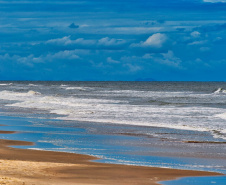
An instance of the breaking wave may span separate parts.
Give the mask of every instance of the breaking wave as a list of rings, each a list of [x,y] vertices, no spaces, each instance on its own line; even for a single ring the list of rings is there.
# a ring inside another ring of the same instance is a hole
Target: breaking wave
[[[218,88],[215,92],[214,90],[214,94],[225,93],[226,93],[226,90],[222,88]]]
[[[105,98],[115,93],[112,91],[107,93],[101,98],[90,97],[62,96],[52,94],[50,95],[41,94],[40,92],[30,90],[26,92],[0,91],[0,99],[18,101],[15,103],[10,103],[6,106],[11,106],[24,108],[46,110],[57,115],[61,115],[65,116],[57,119],[94,122],[131,125],[148,126],[161,127],[177,129],[200,131],[207,131],[211,133],[216,137],[226,139],[225,118],[225,109],[211,107],[197,106],[174,106],[170,104],[160,106],[153,104],[149,105],[143,104],[130,104],[126,99],[120,100],[119,99]],[[173,97],[178,96],[178,93],[163,93],[153,92],[154,98],[166,96],[164,97],[170,100],[169,94]],[[131,92],[125,92],[121,91],[121,96],[125,96],[128,93],[133,93]],[[135,90],[133,97],[138,93]],[[80,89],[80,87],[76,87],[73,89]],[[189,98],[192,94],[187,94]],[[118,91],[115,95],[120,94]],[[143,94],[145,98],[147,94]],[[68,87],[62,86],[66,89]],[[141,96],[142,92],[138,94]],[[203,98],[203,95],[199,97]],[[177,100],[181,102],[181,99]]]

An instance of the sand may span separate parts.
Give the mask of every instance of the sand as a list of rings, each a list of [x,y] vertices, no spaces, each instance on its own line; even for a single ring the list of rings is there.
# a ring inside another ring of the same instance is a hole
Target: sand
[[[19,149],[8,147],[14,145],[34,145],[30,142],[6,140],[0,140],[0,185],[57,185],[92,184],[121,184],[138,185],[147,184],[151,185],[158,184],[157,181],[170,180],[181,177],[194,176],[201,176],[222,175],[218,173],[195,171],[160,168],[144,167],[123,165],[107,164],[93,162],[96,158],[91,156],[85,155],[57,152],[43,151],[37,150]],[[11,132],[5,132],[5,134],[10,134]]]

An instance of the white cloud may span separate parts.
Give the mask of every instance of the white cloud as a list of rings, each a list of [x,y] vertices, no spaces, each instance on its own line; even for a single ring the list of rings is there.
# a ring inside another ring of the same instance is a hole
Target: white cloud
[[[226,3],[226,0],[203,0],[204,2],[213,3]]]
[[[120,61],[114,60],[110,57],[108,57],[107,60],[108,63],[115,63],[116,64],[121,62],[118,62]]]
[[[129,64],[124,64],[124,66],[128,68],[130,72],[136,72],[142,70],[142,66],[141,68],[140,66],[128,63]]]
[[[69,38],[72,36],[64,36],[66,37],[56,39],[52,39],[47,41],[46,44],[51,44],[64,45],[68,45],[72,43],[72,40]]]
[[[29,67],[33,67],[33,64],[36,63],[40,63],[41,61],[33,55],[32,54],[25,57],[24,57],[17,55],[10,56],[9,54],[4,54],[6,55],[0,55],[0,62],[10,62],[15,63],[13,62],[20,64],[22,64]]]
[[[85,45],[91,46],[89,45],[93,45],[97,42],[94,40],[86,40],[83,38],[78,38],[80,39],[72,40],[72,44],[76,44]]]
[[[179,67],[180,63],[182,62],[180,58],[179,58],[174,55],[173,51],[169,50],[168,53],[164,53],[160,54],[164,57],[163,58],[158,60],[159,63],[165,64],[170,66]]]
[[[146,59],[153,59],[154,58],[154,54],[146,54],[141,58]]]
[[[79,56],[75,54],[78,52],[66,50],[65,51],[61,51],[57,53],[51,54],[49,54],[45,57],[42,59],[48,60],[52,60],[57,59],[55,60],[60,59],[66,59],[71,60],[80,58],[79,57]]]
[[[125,40],[121,39],[117,39],[106,37],[104,38],[103,38],[99,40],[98,41],[99,46],[100,45],[107,46],[113,46],[120,45],[125,43]]]
[[[149,46],[159,48],[161,48],[163,44],[164,44],[167,39],[167,36],[165,34],[157,33],[155,34],[154,34],[147,39],[143,44],[145,46]]]
[[[148,47],[157,48],[161,48],[163,45],[167,40],[167,36],[165,34],[157,33],[155,34],[154,34],[147,39],[146,41],[142,42],[141,42],[138,44],[133,44],[130,46],[135,47]]]
[[[166,65],[171,67],[178,68],[182,68],[181,65],[181,61],[182,63],[181,59],[175,56],[173,51],[169,50],[167,53],[153,54],[146,54],[141,58],[152,63],[153,62],[160,64]]]
[[[199,33],[201,32],[195,31],[191,33],[191,36],[195,38],[200,37],[201,34]]]
[[[92,45],[96,43],[94,40],[86,40],[83,38],[79,38],[75,40],[73,40],[72,41],[71,36],[64,36],[66,37],[56,39],[52,39],[47,41],[46,44],[53,44],[65,46],[76,44],[85,45]]]
[[[46,44],[58,45],[65,46],[74,45],[91,46],[106,46],[104,47],[113,46],[119,46],[126,43],[126,41],[122,39],[109,38],[109,37],[102,38],[98,40],[90,40],[82,38],[77,38],[79,39],[73,40],[72,41],[71,36],[64,36],[66,37],[55,39],[53,39],[46,41]]]
[[[190,45],[202,45],[207,43],[209,41],[205,40],[202,40],[204,41],[195,41],[191,43],[187,44]]]
[[[80,57],[76,54],[77,52],[77,50],[70,51],[66,50],[65,51],[61,51],[56,53],[52,53],[45,55],[43,55],[36,57],[32,54],[24,57],[24,56],[15,55],[11,56],[9,54],[1,55],[0,56],[0,61],[3,62],[16,62],[16,63],[25,65],[31,67],[33,67],[35,63],[39,63],[52,62],[59,60],[70,60],[79,59]]]

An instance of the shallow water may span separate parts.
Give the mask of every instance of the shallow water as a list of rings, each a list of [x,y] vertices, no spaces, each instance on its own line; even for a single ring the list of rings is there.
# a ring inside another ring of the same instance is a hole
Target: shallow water
[[[161,184],[166,185],[225,185],[226,183],[226,176],[219,176],[215,177],[194,177],[182,178],[177,180],[161,182]]]
[[[148,137],[145,135],[136,135],[134,130],[141,130],[146,128],[129,126],[94,124],[78,124],[71,122],[67,122],[59,120],[46,119],[26,118],[4,116],[0,116],[1,123],[8,126],[1,126],[1,130],[14,131],[18,132],[14,134],[0,134],[1,139],[7,139],[28,141],[35,142],[36,146],[15,146],[19,148],[25,148],[69,152],[92,155],[101,158],[98,162],[146,166],[164,167],[171,168],[182,169],[199,170],[212,171],[226,173],[225,154],[225,149],[221,150],[218,145],[214,144],[209,145],[205,144],[201,146],[195,144],[181,143],[174,141],[166,141],[153,137]],[[199,151],[207,152],[201,155]],[[133,132],[131,131],[129,135],[129,130],[133,130]],[[153,128],[154,130],[159,128]]]

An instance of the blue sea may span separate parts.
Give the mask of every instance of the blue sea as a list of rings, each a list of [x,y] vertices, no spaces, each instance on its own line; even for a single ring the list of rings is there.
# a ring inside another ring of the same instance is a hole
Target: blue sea
[[[37,145],[27,148],[38,150],[45,150],[60,151],[92,155],[100,158],[99,162],[146,166],[181,169],[200,170],[226,173],[226,82],[220,82],[26,82],[0,82],[0,118],[1,130],[16,131],[18,133],[9,135],[0,134],[0,139],[8,139],[32,141]],[[201,179],[204,184],[221,184],[226,182],[225,175],[217,180],[212,177]],[[195,180],[193,184],[185,179],[173,183],[191,185],[199,184],[200,177]],[[19,147],[26,148],[24,145]]]

